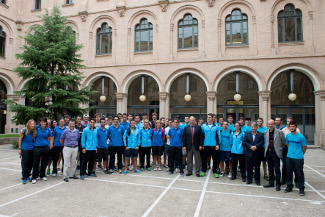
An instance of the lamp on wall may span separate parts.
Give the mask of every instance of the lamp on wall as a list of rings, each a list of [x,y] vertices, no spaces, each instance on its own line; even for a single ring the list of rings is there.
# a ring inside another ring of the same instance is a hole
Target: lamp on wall
[[[184,98],[187,102],[191,101],[191,95],[189,93],[189,75],[191,74],[187,73],[186,76],[186,96],[185,94]]]
[[[293,92],[294,90],[294,76],[293,71],[291,71],[290,76],[290,84],[291,92],[288,96],[288,99],[291,101],[295,101],[297,97],[297,95]]]
[[[139,98],[140,101],[143,102],[146,100],[146,96],[144,94],[144,75],[141,75],[141,94]]]
[[[239,92],[239,74],[240,73],[236,72],[236,94],[234,96],[234,100],[236,101],[240,101],[241,99],[241,95],[237,92]]]
[[[102,76],[102,95],[100,96],[100,100],[101,102],[105,102],[106,100],[106,96],[104,94],[104,76]]]

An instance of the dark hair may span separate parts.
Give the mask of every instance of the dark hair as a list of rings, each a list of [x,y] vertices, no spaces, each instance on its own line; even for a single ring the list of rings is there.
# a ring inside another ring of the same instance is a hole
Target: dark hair
[[[175,117],[173,120],[174,123],[175,119],[178,123],[179,121],[179,119]]]
[[[70,118],[70,116],[68,115],[64,115],[64,118]]]
[[[277,117],[274,119],[279,118],[280,118],[281,122],[282,120],[282,118],[281,117]]]
[[[158,116],[156,112],[154,112],[153,111],[152,116]]]
[[[60,121],[62,120],[65,121],[63,117],[58,120]]]
[[[77,118],[76,119],[79,117],[82,119],[83,118],[79,115],[75,117]]]
[[[74,122],[75,124],[75,119],[71,119],[70,118],[69,123],[71,122]]]
[[[50,126],[53,130],[54,128],[54,121],[56,122],[56,120],[54,120],[51,121],[51,126]]]
[[[290,120],[289,127],[291,125],[295,125],[297,128],[297,126],[296,122],[292,120],[291,122]]]
[[[247,121],[251,121],[251,118],[247,117],[249,118],[245,118],[245,122],[247,119]]]
[[[233,115],[229,115],[228,114],[227,119],[231,117],[232,119],[233,117]]]
[[[224,121],[224,118],[222,117],[219,117],[219,119],[222,118]]]
[[[93,121],[95,122],[97,121],[93,118],[90,118],[89,122]]]
[[[141,117],[139,116],[141,115],[137,114],[133,117],[138,117],[136,116]]]
[[[116,114],[113,118],[113,121],[116,117],[117,118],[119,119],[119,118]]]
[[[47,123],[47,118],[45,117],[41,118],[40,117],[40,122],[42,122],[42,121]]]
[[[126,115],[127,117],[127,113],[123,113],[122,116]]]
[[[199,117],[199,120],[204,120],[204,117],[200,116],[202,117]]]
[[[161,117],[160,120],[161,121],[163,119],[165,119],[165,117]]]
[[[117,116],[122,115],[121,113],[118,113]]]
[[[148,116],[147,113],[143,113],[142,116]]]
[[[135,122],[136,121],[132,119],[130,122],[131,124],[131,122]]]
[[[239,122],[234,122],[236,123],[233,125],[239,124],[237,125],[241,126]],[[241,132],[241,128],[240,126],[240,130]]]
[[[214,114],[210,113],[206,116],[210,116],[213,117],[213,115]]]
[[[245,120],[245,118],[244,117],[240,117],[239,120]]]
[[[106,121],[105,118],[102,117],[100,120],[101,123],[102,120]]]
[[[260,121],[264,122],[263,118],[260,117],[256,120],[262,120]]]
[[[112,116],[108,116],[108,119],[113,119],[113,117]]]

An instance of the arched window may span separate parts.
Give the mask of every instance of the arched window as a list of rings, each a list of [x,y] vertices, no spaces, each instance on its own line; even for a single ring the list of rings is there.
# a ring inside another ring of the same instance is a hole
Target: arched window
[[[136,25],[135,30],[135,52],[148,51],[152,51],[153,49],[153,28],[152,24],[146,19],[144,17],[140,22],[140,23]]]
[[[96,53],[97,55],[110,54],[112,53],[112,28],[107,25],[109,24],[105,23],[104,23],[100,26],[102,27],[97,30],[96,45]]]
[[[7,33],[3,32],[2,26],[0,26],[0,57],[5,57],[5,50],[6,38],[6,34]]]
[[[239,9],[234,9],[231,14],[226,17],[226,45],[243,45],[248,44],[248,19],[246,14],[242,14],[241,10]]]
[[[278,40],[280,43],[283,42],[292,42],[303,41],[303,29],[302,18],[302,14],[301,10],[294,8],[296,7],[292,4],[287,4],[284,8],[284,10],[281,10],[278,14]]]
[[[184,18],[178,22],[178,49],[195,48],[199,47],[198,46],[198,23],[197,19],[193,18],[191,14],[185,14]]]

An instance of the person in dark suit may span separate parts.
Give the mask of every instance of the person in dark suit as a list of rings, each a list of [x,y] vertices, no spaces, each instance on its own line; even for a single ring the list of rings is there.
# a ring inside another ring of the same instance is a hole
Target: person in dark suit
[[[195,160],[196,174],[197,177],[200,177],[200,150],[199,152],[201,138],[202,134],[201,126],[195,124],[196,122],[195,117],[191,116],[190,119],[190,125],[185,126],[183,133],[183,150],[187,151],[187,168],[188,174],[187,172],[186,176],[190,176],[192,175],[193,165],[193,155]]]
[[[263,158],[264,154],[263,150],[264,140],[264,134],[257,131],[257,125],[254,121],[251,125],[251,129],[252,131],[246,133],[244,138],[243,145],[245,148],[245,154],[247,162],[247,184],[251,184],[252,183],[253,175],[253,165],[255,168],[255,181],[256,185],[260,186],[260,171],[261,159]]]

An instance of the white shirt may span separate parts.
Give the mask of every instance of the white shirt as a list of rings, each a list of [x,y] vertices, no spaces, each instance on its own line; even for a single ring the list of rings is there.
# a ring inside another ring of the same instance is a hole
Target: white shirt
[[[168,134],[170,127],[166,127],[168,128],[165,128],[165,134],[167,137],[167,145],[170,145],[170,140]]]

